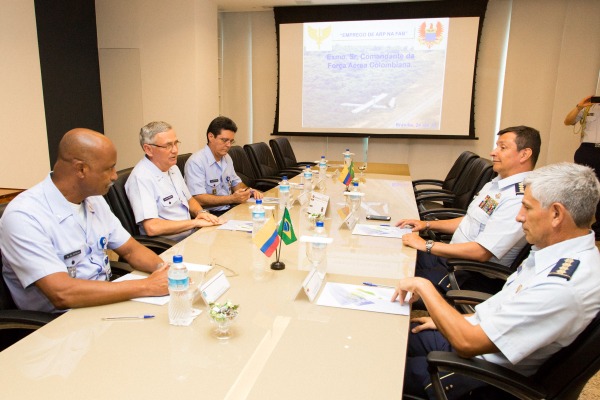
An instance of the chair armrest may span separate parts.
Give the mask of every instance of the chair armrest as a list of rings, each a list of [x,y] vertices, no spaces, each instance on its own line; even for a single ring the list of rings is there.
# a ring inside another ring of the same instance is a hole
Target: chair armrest
[[[303,173],[301,172],[305,169],[301,168],[297,168],[291,167],[293,168],[288,168],[280,170],[278,174],[278,175],[282,176],[288,174],[286,175],[292,174],[296,174]],[[264,178],[263,176],[262,178]]]
[[[297,165],[303,167],[310,166],[314,166],[318,164],[319,163],[304,161],[300,162],[297,162]]]
[[[276,179],[258,178],[259,179],[254,179],[254,188],[255,188],[261,191],[265,192],[273,188],[278,186],[280,179]]]
[[[412,183],[413,188],[416,190],[416,186],[423,185],[427,185],[443,187],[443,182],[442,180],[434,179],[419,179],[417,180],[413,180]]]
[[[460,259],[447,259],[448,268],[448,272],[461,271],[461,270],[482,273],[490,275],[494,277],[506,280],[513,272],[509,267],[493,262],[481,262],[472,260]]]
[[[438,208],[434,209],[426,210],[420,212],[420,220],[427,220],[431,221],[436,219],[441,220],[457,218],[462,217],[466,214],[466,211],[461,209],[455,208]]]
[[[415,199],[417,203],[428,201],[445,201],[450,203],[454,203],[456,196],[453,194],[449,193],[437,192],[439,193],[434,193],[422,194],[416,195]]]
[[[431,188],[426,188],[424,189],[415,190],[415,192],[414,190],[415,196],[419,196],[431,194],[444,194],[454,196],[455,194],[451,191],[443,189]]]
[[[462,358],[455,353],[449,352],[445,352],[433,351],[428,354],[427,358],[433,386],[434,390],[439,398],[445,398],[443,386],[439,378],[439,371],[452,371],[461,374],[467,375],[499,388],[519,398],[528,399],[542,399],[546,397],[546,393],[543,388],[530,379],[507,368],[476,358],[468,359]]]
[[[493,296],[488,293],[481,292],[468,290],[448,290],[445,295],[446,299],[454,303],[469,304],[475,305],[483,302]]]
[[[61,314],[55,314],[37,311],[11,309],[9,310],[0,310],[0,330],[5,329],[20,329],[35,330],[43,326],[60,315]]]
[[[137,241],[151,250],[157,254],[160,254],[165,251],[177,244],[177,242],[173,240],[163,237],[158,236],[154,237],[147,236],[143,235],[137,235],[133,238],[137,240]]]

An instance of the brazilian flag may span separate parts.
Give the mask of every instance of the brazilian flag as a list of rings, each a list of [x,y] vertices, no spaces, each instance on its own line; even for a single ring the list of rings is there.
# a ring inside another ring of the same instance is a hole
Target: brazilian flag
[[[288,245],[296,241],[297,239],[294,233],[291,219],[287,207],[286,207],[278,229],[278,234],[286,245]]]

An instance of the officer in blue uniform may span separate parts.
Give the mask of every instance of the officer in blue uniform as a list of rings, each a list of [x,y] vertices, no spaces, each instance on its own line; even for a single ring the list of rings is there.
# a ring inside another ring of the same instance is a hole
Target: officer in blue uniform
[[[414,232],[430,229],[443,233],[453,233],[450,244],[425,240],[415,233],[402,236],[403,244],[418,249],[415,275],[429,279],[444,293],[449,287],[446,258],[461,258],[485,262],[489,260],[509,267],[526,243],[520,224],[514,219],[520,208],[523,195],[522,181],[535,166],[540,151],[541,139],[538,131],[525,125],[503,129],[498,134],[497,146],[491,153],[494,171],[499,175],[486,184],[470,204],[464,217],[447,220],[426,221],[414,220],[400,220],[398,226],[412,225]],[[455,275],[461,288],[496,293],[502,286],[503,282],[497,279],[489,278],[481,274],[457,271]]]
[[[548,165],[532,172],[524,179],[525,189],[521,208],[516,218],[522,225],[527,241],[533,244],[532,252],[515,273],[510,276],[501,291],[486,301],[476,306],[474,315],[463,315],[447,303],[430,281],[419,277],[403,279],[398,284],[392,300],[404,299],[408,291],[412,294],[411,302],[422,299],[431,317],[414,318],[408,344],[404,393],[434,398],[425,358],[429,351],[453,351],[464,358],[478,357],[511,369],[526,376],[532,375],[553,354],[571,343],[600,311],[600,288],[597,283],[600,278],[600,254],[595,245],[594,234],[589,228],[600,196],[600,184],[591,168],[570,163]],[[482,385],[479,381],[456,374],[450,374],[441,378],[449,399],[455,399]]]
[[[151,236],[164,236],[176,241],[180,241],[203,226],[211,226],[222,222],[216,217],[207,212],[191,195],[180,171],[176,164],[179,148],[179,142],[175,131],[170,124],[162,121],[153,121],[141,128],[139,135],[140,144],[145,154],[132,171],[125,185],[125,189],[141,233]]]
[[[22,309],[50,312],[57,312],[71,308],[112,303],[143,296],[158,296],[167,294],[167,266],[160,266],[162,260],[154,253],[140,244],[131,237],[112,213],[103,197],[116,178],[116,150],[112,142],[102,134],[87,129],[77,128],[66,133],[59,144],[58,157],[53,170],[45,180],[19,195],[8,205],[0,222],[0,242],[3,266],[3,276],[17,306]],[[123,257],[135,268],[151,274],[147,279],[115,283],[108,282],[110,275],[110,263],[106,253],[110,248]]]
[[[237,131],[237,126],[232,120],[226,117],[221,116],[216,118],[209,124],[206,135],[207,141],[207,146],[190,156],[185,166],[185,180],[192,195],[202,206],[216,215],[220,215],[230,209],[232,205],[239,204],[245,202],[251,197],[262,199],[263,195],[260,191],[247,187],[236,174],[231,157],[227,154],[230,148],[235,142],[234,138]]]

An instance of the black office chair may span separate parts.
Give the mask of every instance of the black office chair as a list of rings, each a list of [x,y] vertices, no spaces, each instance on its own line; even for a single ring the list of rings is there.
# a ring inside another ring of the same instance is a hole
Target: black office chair
[[[246,153],[241,146],[231,146],[228,152],[232,159],[235,171],[245,185],[249,187],[255,188],[261,191],[267,191],[277,186],[279,181],[278,179],[256,178],[254,171]]]
[[[159,254],[174,246],[177,242],[167,238],[161,237],[152,237],[140,234],[139,228],[135,220],[134,214],[125,190],[125,184],[133,168],[128,168],[117,172],[118,177],[105,196],[105,198],[114,214],[120,221],[123,226],[136,240],[156,253]]]
[[[292,168],[280,169],[277,165],[269,147],[266,143],[261,142],[259,143],[248,144],[244,145],[244,149],[249,159],[255,174],[257,178],[277,179],[280,180],[282,176],[286,175],[288,178],[292,178],[302,172],[302,168]]]
[[[414,191],[416,196],[427,194],[440,193],[438,192],[447,193],[453,193],[452,191],[458,179],[462,174],[466,166],[475,159],[479,157],[478,155],[470,151],[463,151],[455,161],[444,180],[430,179],[424,179],[414,180],[412,183]]]
[[[185,165],[187,161],[192,154],[193,153],[185,153],[183,154],[179,154],[177,157],[177,165],[183,177],[185,177],[185,172],[184,174],[185,166]]]
[[[2,276],[2,257],[0,251],[0,352],[16,342],[54,319],[57,315],[44,312],[24,310],[20,310],[16,307],[9,290]],[[0,204],[0,219],[4,211],[8,203]]]
[[[559,400],[576,400],[587,382],[592,377],[600,370],[600,317],[598,314],[582,333],[568,346],[563,348],[543,363],[533,376],[526,377],[513,371],[495,364],[479,359],[465,359],[452,352],[430,352],[427,358],[433,386],[437,399],[446,399],[443,386],[440,379],[440,374],[457,373],[478,379],[490,385],[474,391],[463,399],[504,399],[509,398]],[[405,398],[418,399],[413,396],[406,396]]]
[[[462,173],[458,178],[451,193],[424,194],[416,197],[417,202],[421,219],[436,218],[435,214],[438,212],[450,212],[465,213],[474,196],[480,191],[482,187],[496,175],[493,169],[493,165],[490,160],[478,157],[472,160],[465,168]],[[444,204],[438,203],[443,202]]]
[[[287,169],[296,167],[300,167],[313,166],[317,164],[314,162],[298,162],[295,156],[295,154],[288,139],[285,137],[278,137],[269,141],[269,143],[277,165],[281,169]]]
[[[472,260],[460,259],[447,259],[448,271],[448,277],[451,291],[463,291],[464,293],[452,293],[447,297],[462,313],[469,314],[474,312],[474,305],[490,297],[501,289],[509,276],[514,273],[524,260],[529,256],[531,249],[531,244],[527,243],[520,251],[509,267],[493,262],[481,262]],[[480,278],[486,281],[485,286],[488,290],[483,291],[481,287],[472,287],[467,280],[462,288],[458,282],[455,273],[458,271],[466,271],[470,273],[483,274]],[[460,294],[464,295],[468,293],[469,289],[477,291],[482,294],[477,294],[475,299],[471,299],[462,297],[456,297]],[[468,290],[464,291],[465,287]]]

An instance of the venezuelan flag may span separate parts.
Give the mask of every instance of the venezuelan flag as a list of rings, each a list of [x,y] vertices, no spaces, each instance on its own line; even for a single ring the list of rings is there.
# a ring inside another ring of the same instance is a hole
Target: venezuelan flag
[[[254,244],[269,258],[276,249],[279,244],[280,240],[278,233],[278,227],[273,218],[269,218],[267,222],[263,226],[257,233],[253,240]]]

